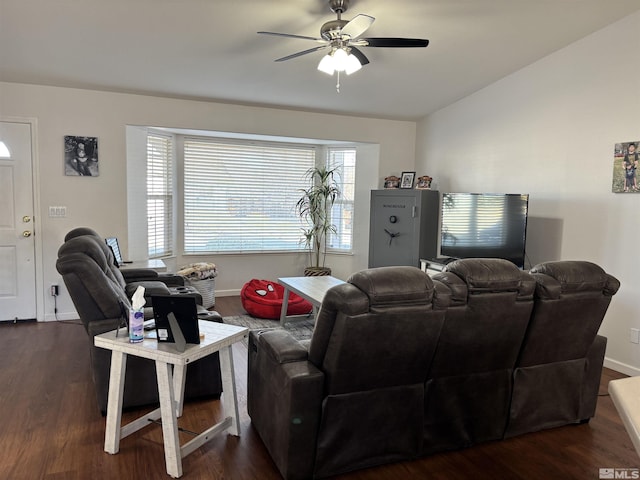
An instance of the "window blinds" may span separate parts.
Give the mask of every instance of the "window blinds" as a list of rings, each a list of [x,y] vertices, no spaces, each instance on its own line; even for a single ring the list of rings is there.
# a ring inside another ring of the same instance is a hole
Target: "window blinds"
[[[147,135],[147,214],[148,236],[148,254],[150,258],[173,255],[173,153],[172,138],[156,135]]]
[[[327,248],[334,251],[350,252],[352,249],[355,188],[356,148],[328,148],[327,168],[332,168],[337,167],[339,175],[336,178],[340,186],[341,195],[336,201],[333,206],[331,214],[331,221],[336,227],[336,232],[331,234]]]
[[[301,239],[301,223],[295,211],[295,205],[301,194],[300,189],[306,187],[305,172],[314,165],[316,152],[314,146],[291,144],[276,144],[251,141],[243,142],[184,137],[184,249],[187,254],[204,253],[265,252],[299,251],[305,249]]]

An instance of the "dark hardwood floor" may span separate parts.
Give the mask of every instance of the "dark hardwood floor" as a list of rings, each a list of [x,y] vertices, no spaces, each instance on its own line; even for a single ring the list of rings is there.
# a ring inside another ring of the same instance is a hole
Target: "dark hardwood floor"
[[[121,441],[120,454],[110,455],[103,451],[105,419],[98,412],[89,367],[88,339],[83,327],[73,322],[0,324],[0,479],[39,479],[56,480],[117,479],[121,480],[170,478],[165,471],[161,427],[151,426]],[[608,381],[625,376],[606,368],[603,373],[596,416],[587,424],[554,429],[481,445],[465,450],[434,455],[423,459],[359,471],[338,478],[346,480],[417,479],[599,479],[599,468],[630,468],[640,466],[640,462],[607,393]],[[183,460],[184,479],[281,479],[246,412],[247,347],[239,343],[233,346],[241,413],[241,437],[219,436]],[[200,401],[187,404],[179,425],[188,430],[201,431],[220,416],[220,401]],[[217,298],[216,308],[223,316],[244,314],[238,297]],[[141,412],[125,412],[123,424]],[[190,438],[183,432],[182,443]]]

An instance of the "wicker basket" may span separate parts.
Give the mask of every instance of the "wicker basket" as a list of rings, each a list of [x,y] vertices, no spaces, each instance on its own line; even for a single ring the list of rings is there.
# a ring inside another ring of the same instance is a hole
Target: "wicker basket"
[[[200,280],[188,278],[186,280],[191,287],[195,288],[202,297],[203,301],[203,307],[209,309],[215,305],[215,278],[206,279]]]

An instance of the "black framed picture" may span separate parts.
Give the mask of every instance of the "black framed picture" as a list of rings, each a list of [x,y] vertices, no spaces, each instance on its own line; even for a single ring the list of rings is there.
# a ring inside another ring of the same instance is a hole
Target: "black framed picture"
[[[98,153],[98,141],[97,137],[70,136],[64,136],[65,157],[64,162],[66,176],[99,176]]]
[[[613,163],[612,193],[640,193],[636,172],[640,161],[640,154],[637,149],[640,145],[640,141],[633,141],[629,142],[623,142],[615,144]]]
[[[413,187],[414,182],[416,173],[415,171],[411,172],[402,172],[401,179],[400,188],[405,189],[412,189]]]

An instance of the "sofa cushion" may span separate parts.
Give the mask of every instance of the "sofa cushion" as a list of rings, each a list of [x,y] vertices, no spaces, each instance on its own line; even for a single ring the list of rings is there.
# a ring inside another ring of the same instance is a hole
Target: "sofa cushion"
[[[555,282],[548,279],[539,279],[538,286],[540,298],[547,295],[551,298],[555,298],[560,293],[569,293],[595,291],[603,291],[608,295],[612,295],[616,293],[620,285],[619,281],[607,273],[600,267],[594,263],[582,261],[558,261],[554,262],[547,262],[536,265],[529,272],[533,274],[542,274],[552,278]]]
[[[406,266],[400,267],[382,267],[370,269],[355,273],[349,278],[348,282],[356,286],[369,297],[369,303],[372,308],[379,307],[391,307],[397,305],[431,304],[434,288],[431,279],[418,268]]]

